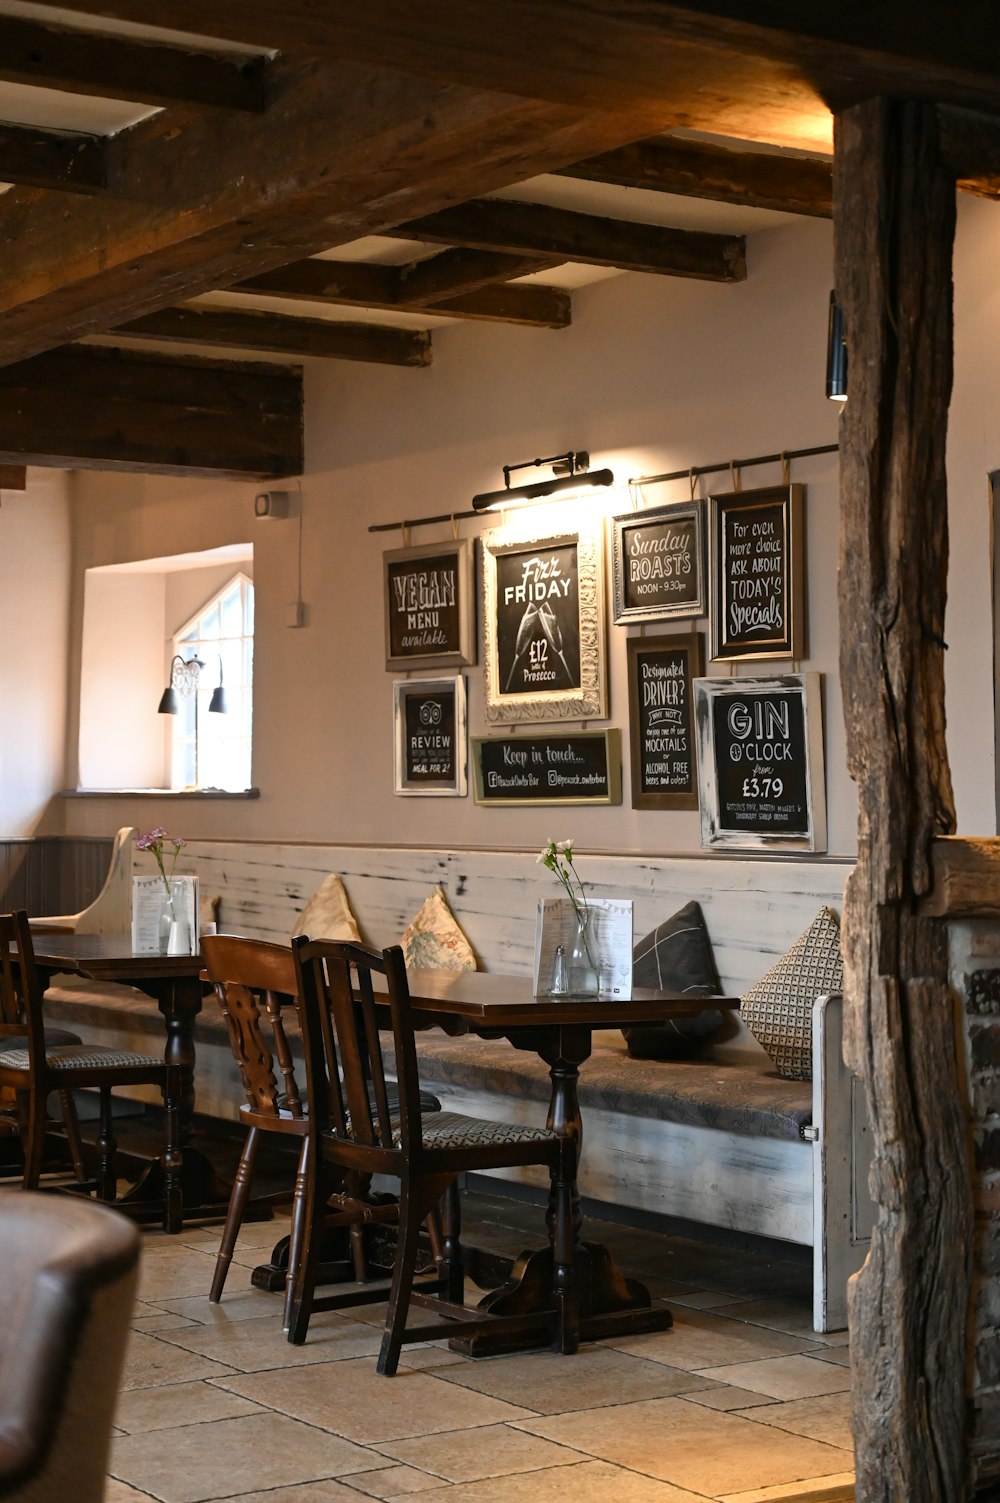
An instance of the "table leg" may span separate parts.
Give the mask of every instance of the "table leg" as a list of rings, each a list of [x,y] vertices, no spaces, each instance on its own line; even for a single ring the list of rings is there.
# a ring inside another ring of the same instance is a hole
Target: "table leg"
[[[625,1275],[607,1247],[581,1239],[583,1221],[576,1178],[568,1189],[568,1213],[572,1220],[573,1278],[579,1309],[578,1335],[581,1340],[667,1329],[672,1323],[671,1312],[664,1307],[653,1307],[649,1291],[640,1281]],[[550,1188],[546,1217],[549,1246],[520,1255],[506,1283],[483,1298],[478,1308],[495,1315],[539,1314],[539,1332],[494,1335],[488,1332],[451,1341],[452,1348],[476,1356],[552,1344],[555,1239],[559,1216],[567,1214],[554,1183]],[[578,1161],[582,1138],[582,1121],[577,1091],[580,1066],[591,1053],[591,1030],[572,1026],[516,1036],[515,1046],[530,1048],[549,1064],[552,1090],[546,1126],[560,1135],[574,1137]],[[576,1337],[571,1330],[560,1345],[568,1354],[576,1349]]]

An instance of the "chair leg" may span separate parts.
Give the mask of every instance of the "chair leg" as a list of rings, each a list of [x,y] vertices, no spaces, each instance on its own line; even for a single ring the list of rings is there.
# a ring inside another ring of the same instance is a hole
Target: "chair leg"
[[[208,1302],[216,1303],[220,1301],[240,1228],[244,1217],[252,1183],[254,1167],[260,1132],[257,1127],[251,1127],[248,1131],[233,1183]]]
[[[410,1183],[404,1178],[400,1186],[397,1244],[385,1326],[377,1366],[378,1373],[390,1376],[396,1373],[405,1331],[422,1223],[429,1210],[442,1197],[450,1182],[450,1178],[435,1177]]]
[[[444,1214],[443,1274],[445,1281],[445,1297],[450,1303],[464,1304],[464,1264],[461,1245],[461,1202],[457,1180],[452,1180],[442,1199]]]
[[[302,1141],[297,1169],[292,1208],[283,1317],[283,1328],[286,1332],[290,1329],[292,1312],[292,1299],[295,1285],[296,1271],[300,1263],[306,1230],[306,1218],[308,1206],[308,1185],[311,1169],[311,1154],[310,1139],[306,1136]]]
[[[75,1176],[80,1183],[87,1179],[79,1121],[71,1091],[66,1088],[58,1092],[64,1128],[73,1164]]]
[[[305,1342],[310,1319],[326,1222],[326,1203],[333,1190],[333,1179],[326,1165],[316,1161],[310,1149],[309,1175],[306,1182],[305,1209],[302,1218],[303,1230],[297,1258],[294,1265],[290,1257],[287,1277],[291,1280],[290,1298],[286,1293],[286,1313],[288,1321],[288,1341],[296,1346]]]
[[[97,1189],[98,1197],[105,1202],[113,1202],[116,1197],[117,1186],[114,1168],[114,1156],[117,1145],[114,1134],[113,1125],[110,1087],[102,1085],[99,1089],[100,1113],[97,1145],[98,1151]]]
[[[183,1160],[181,1139],[179,1102],[181,1091],[179,1068],[171,1066],[172,1077],[163,1090],[165,1121],[164,1149],[161,1161],[162,1166],[164,1191],[163,1225],[165,1233],[173,1235],[180,1232],[183,1224],[182,1172]]]
[[[22,1184],[24,1189],[38,1189],[43,1159],[46,1125],[46,1099],[44,1091],[32,1091],[21,1095],[22,1106],[19,1111],[22,1123],[22,1146],[24,1161]]]

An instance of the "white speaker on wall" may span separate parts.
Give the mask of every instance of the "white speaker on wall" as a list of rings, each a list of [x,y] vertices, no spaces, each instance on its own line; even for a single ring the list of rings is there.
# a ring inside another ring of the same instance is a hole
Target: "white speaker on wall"
[[[279,490],[259,493],[254,497],[254,515],[256,520],[272,520],[285,519],[289,516],[290,506],[290,492]]]

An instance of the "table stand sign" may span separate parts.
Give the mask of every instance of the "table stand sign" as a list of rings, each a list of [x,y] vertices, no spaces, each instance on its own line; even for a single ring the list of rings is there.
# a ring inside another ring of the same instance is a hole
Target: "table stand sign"
[[[591,957],[598,975],[600,998],[630,998],[632,991],[633,900],[589,899],[589,928],[593,952]],[[534,962],[534,995],[545,996],[550,994],[558,947],[569,956],[577,927],[577,917],[573,904],[566,898],[543,898],[538,900]]]
[[[135,955],[175,954],[198,954],[200,941],[198,883],[198,876],[172,877],[170,885],[170,903],[162,877],[158,876],[133,876],[132,884],[131,943]]]

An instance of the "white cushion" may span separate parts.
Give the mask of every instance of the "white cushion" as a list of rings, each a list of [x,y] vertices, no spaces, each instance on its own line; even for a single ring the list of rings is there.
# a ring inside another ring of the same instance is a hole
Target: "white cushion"
[[[477,970],[477,962],[469,942],[450,910],[441,887],[436,886],[406,930],[401,941],[407,968]]]
[[[331,874],[325,877],[300,914],[291,936],[305,935],[312,939],[320,940],[360,942],[361,936],[355,919],[349,905],[343,883],[339,875]]]

